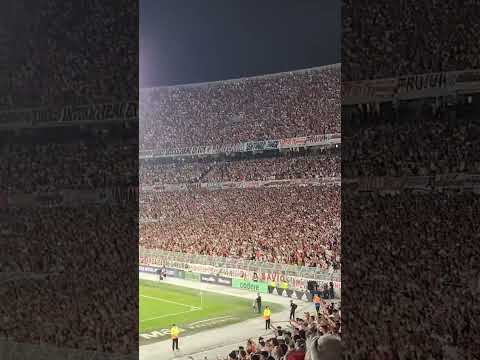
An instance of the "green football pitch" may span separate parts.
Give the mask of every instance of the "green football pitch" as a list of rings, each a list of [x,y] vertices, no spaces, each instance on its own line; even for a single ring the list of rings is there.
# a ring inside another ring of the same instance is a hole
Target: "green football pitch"
[[[252,305],[255,294],[251,292],[251,300],[243,298],[178,286],[157,281],[140,280],[139,295],[139,322],[140,344],[144,344],[167,339],[169,335],[168,331],[173,323],[179,327],[184,336],[190,334],[211,328],[222,326],[261,316],[253,311]],[[274,313],[283,309],[282,305],[267,303],[263,305],[269,305]]]

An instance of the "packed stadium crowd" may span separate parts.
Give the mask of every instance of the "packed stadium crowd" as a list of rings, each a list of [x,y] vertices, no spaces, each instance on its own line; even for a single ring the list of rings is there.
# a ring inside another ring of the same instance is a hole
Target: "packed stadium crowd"
[[[98,205],[85,205],[81,207],[44,207],[41,212],[36,208],[12,208],[0,210],[0,234],[16,240],[6,242],[2,247],[2,258],[0,269],[2,274],[19,274],[19,278],[1,279],[1,297],[9,300],[0,302],[0,337],[21,343],[53,345],[58,347],[127,354],[138,350],[137,289],[124,285],[138,280],[131,269],[136,266],[137,260],[131,253],[136,250],[136,243],[130,248],[119,245],[128,243],[137,236],[138,228],[132,215],[135,211],[136,203],[131,201],[130,206]],[[116,242],[112,242],[115,233]]]
[[[2,172],[0,190],[13,193],[17,192],[26,194],[56,192],[60,187],[64,190],[70,189],[81,190],[88,190],[133,184],[137,183],[137,172],[132,170],[127,178],[127,171],[136,167],[137,160],[128,156],[138,148],[133,140],[131,145],[105,142],[89,146],[83,142],[64,144],[53,143],[47,144],[15,145],[2,154],[2,168],[6,171]],[[130,159],[130,162],[122,161],[112,161],[112,159]]]
[[[338,186],[264,188],[254,189],[233,189],[218,191],[198,191],[151,193],[141,193],[140,212],[141,216],[140,233],[140,244],[146,248],[207,255],[222,256],[317,267],[326,269],[330,268],[339,269],[341,248],[340,243],[340,190]],[[155,222],[142,222],[142,219],[156,219]]]
[[[354,223],[342,230],[342,256],[358,260],[341,265],[349,275],[348,281],[342,283],[342,309],[345,315],[342,324],[347,330],[341,335],[352,359],[365,358],[377,352],[385,354],[381,359],[429,358],[434,359],[474,359],[480,352],[480,334],[474,320],[480,310],[477,299],[480,286],[476,222],[480,212],[480,200],[478,194],[471,192],[448,191],[385,193],[367,193],[349,197],[353,192],[345,190],[347,206],[343,209],[344,215]],[[366,331],[369,336],[360,336]],[[390,278],[399,279],[392,282]]]
[[[345,163],[343,177],[392,176],[406,176],[439,175],[453,173],[463,173],[478,174],[480,170],[480,159],[478,155],[480,150],[480,125],[477,119],[470,112],[469,105],[459,104],[437,110],[432,102],[417,102],[416,109],[410,104],[410,110],[407,106],[398,110],[398,121],[392,121],[391,109],[384,112],[368,114],[369,122],[365,121],[359,126],[346,129],[343,138],[343,146],[342,161]],[[450,139],[447,146],[444,139]]]
[[[314,187],[313,186],[212,191],[190,190],[182,192],[141,194],[141,207],[140,244],[147,248],[207,255],[231,257],[316,267],[324,269],[340,269],[340,192],[338,186]],[[340,65],[333,65],[316,69],[212,83],[163,88],[143,89],[140,94],[140,149],[175,149],[193,146],[214,145],[218,146],[250,141],[336,133],[340,133]],[[176,158],[169,160],[144,160],[140,162],[140,185],[164,184],[234,182],[256,180],[300,179],[311,178],[336,177],[340,176],[340,147],[282,153],[276,151],[232,157]]]
[[[0,191],[11,193],[29,194],[55,192],[61,190],[89,190],[119,186],[138,185],[137,159],[132,156],[138,152],[138,140],[125,137],[130,130],[124,128],[122,124],[109,123],[101,126],[53,128],[39,129],[32,132],[27,130],[18,132],[12,131],[1,131],[0,136],[1,146],[0,150],[1,158]]]
[[[339,307],[332,303],[329,305],[325,305],[318,314],[306,312],[303,318],[298,318],[289,322],[288,327],[277,326],[273,328],[273,334],[255,339],[248,339],[245,344],[236,349],[231,351],[227,356],[220,358],[223,360],[338,360],[342,358],[343,347],[340,340],[341,330],[341,311]]]
[[[438,1],[434,0],[422,1],[409,0],[390,2],[381,1],[377,2],[348,0],[343,3],[342,15],[343,29],[342,64],[342,79],[346,81],[403,76],[414,74],[470,69],[480,67],[480,37],[480,26],[477,20],[480,15],[480,8],[477,1],[472,0],[463,2],[461,7],[456,0]]]
[[[251,181],[258,180],[271,180],[334,177],[340,177],[340,149],[336,148],[317,152],[311,152],[300,154],[296,152],[290,152],[286,154],[270,154],[270,156],[247,156],[240,158],[225,158],[198,160],[178,159],[167,161],[142,161],[140,165],[140,184],[145,185],[151,185],[161,183],[171,184],[205,182]]]
[[[243,79],[214,83],[164,88],[142,89],[140,93],[140,149],[164,149],[181,148],[199,145],[223,145],[249,141],[287,138],[299,136],[340,133],[340,65],[333,65],[328,67],[261,77]]]
[[[124,130],[121,124],[111,124],[100,127],[45,129],[17,131],[2,131],[2,166],[0,194],[0,235],[9,239],[2,248],[1,274],[7,274],[7,279],[0,278],[2,296],[10,301],[0,303],[0,337],[22,343],[47,344],[65,348],[122,353],[126,354],[137,350],[138,342],[136,309],[136,292],[126,295],[126,289],[118,290],[128,281],[135,282],[136,278],[127,269],[135,266],[137,260],[131,255],[137,248],[135,243],[130,249],[118,245],[137,236],[138,226],[132,222],[137,211],[137,201],[118,203],[114,202],[90,203],[89,193],[72,206],[63,206],[55,201],[67,190],[94,190],[110,187],[136,186],[138,179],[136,173],[127,174],[127,169],[136,169],[137,139],[122,143],[119,139]]]
[[[18,125],[25,122],[25,115],[36,110],[54,114],[66,106],[87,105],[135,100],[138,96],[138,4],[123,0],[88,4],[77,1],[17,0],[2,3],[0,15],[2,43],[7,45],[8,62],[1,67],[0,116],[15,120],[18,116],[18,123],[7,130],[3,121],[0,133],[0,235],[4,241],[0,264],[0,338],[16,345],[11,355],[2,349],[0,357],[22,358],[18,353],[31,344],[35,351],[28,358],[46,358],[43,352],[50,345],[63,349],[129,354],[138,352],[138,291],[124,284],[137,282],[137,277],[129,269],[136,268],[137,260],[132,254],[139,248],[131,240],[138,236],[138,225],[132,221],[138,213],[137,202],[90,204],[88,195],[74,206],[37,202],[41,194],[48,192],[60,194],[65,190],[85,190],[138,184],[138,174],[125,175],[129,169],[136,169],[137,139],[134,129],[126,130],[120,122],[110,134],[103,124],[83,125],[21,129]],[[21,205],[10,200],[17,195]],[[35,199],[34,203],[26,203],[26,199]]]
[[[3,29],[9,34],[9,67],[7,83],[8,93],[12,103],[3,106],[18,108],[27,107],[71,105],[83,105],[91,103],[113,102],[117,99],[128,100],[136,99],[138,95],[138,50],[137,39],[131,35],[138,33],[138,8],[136,4],[125,0],[87,5],[74,1],[62,1],[40,0],[33,2],[25,0],[4,3],[4,10],[0,15]]]

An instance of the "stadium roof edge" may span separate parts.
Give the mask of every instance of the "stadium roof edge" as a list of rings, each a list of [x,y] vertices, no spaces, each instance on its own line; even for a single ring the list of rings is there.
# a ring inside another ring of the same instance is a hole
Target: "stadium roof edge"
[[[304,73],[312,71],[323,70],[331,68],[341,68],[341,63],[332,64],[316,67],[301,69],[270,74],[260,75],[245,77],[228,79],[209,82],[205,82],[185,84],[174,85],[164,86],[146,87],[138,89],[140,92],[152,90],[157,89],[164,89],[183,88],[196,87],[216,85],[225,84],[242,80],[246,80],[263,79],[274,77],[284,74]]]

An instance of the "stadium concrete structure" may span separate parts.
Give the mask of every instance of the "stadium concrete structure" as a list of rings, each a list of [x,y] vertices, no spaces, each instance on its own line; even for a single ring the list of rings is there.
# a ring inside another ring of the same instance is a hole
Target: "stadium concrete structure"
[[[252,313],[252,302],[260,292],[262,301],[273,306],[272,325],[289,328],[289,304],[292,299],[299,305],[298,312],[313,311],[312,294],[316,291],[328,301],[338,304],[341,291],[340,266],[340,158],[341,136],[340,64],[256,77],[171,87],[140,89],[140,278],[188,290],[184,301],[175,298],[140,294],[154,303],[164,301],[174,307],[170,314],[159,309],[142,313],[142,301],[140,307],[140,321],[154,319],[159,325],[140,333],[140,359],[215,359],[219,356],[227,356],[231,349],[245,344],[248,338],[269,335],[272,331],[265,331],[262,316]],[[202,310],[202,292],[215,293],[219,296],[233,296],[248,311],[232,315],[227,312],[188,320]],[[171,352],[168,323],[179,322],[182,329],[179,353]],[[167,277],[160,280],[162,272]]]

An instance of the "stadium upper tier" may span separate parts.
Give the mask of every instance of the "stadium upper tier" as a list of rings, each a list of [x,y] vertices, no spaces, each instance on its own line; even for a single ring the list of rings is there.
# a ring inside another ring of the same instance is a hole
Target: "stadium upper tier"
[[[478,45],[480,41],[480,24],[478,20],[480,9],[477,1],[462,2],[462,7],[457,0],[436,1],[432,0],[422,1],[409,0],[389,2],[380,1],[376,2],[347,0],[343,2],[342,13],[343,13],[342,74],[344,81],[386,78],[432,72],[437,72],[478,68],[480,64]]]
[[[254,140],[277,139],[329,133],[339,133],[341,127],[340,64],[323,67],[264,76],[190,85],[144,89],[140,91],[140,149],[168,149],[204,145],[222,145]]]

